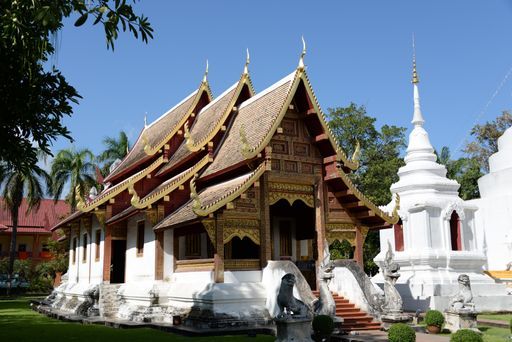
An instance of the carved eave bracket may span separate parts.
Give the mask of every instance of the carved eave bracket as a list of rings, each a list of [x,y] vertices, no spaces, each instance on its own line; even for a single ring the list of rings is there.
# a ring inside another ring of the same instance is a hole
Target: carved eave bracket
[[[100,225],[103,229],[105,227],[106,217],[106,211],[103,209],[97,209],[93,211],[93,212],[97,219],[100,224]]]

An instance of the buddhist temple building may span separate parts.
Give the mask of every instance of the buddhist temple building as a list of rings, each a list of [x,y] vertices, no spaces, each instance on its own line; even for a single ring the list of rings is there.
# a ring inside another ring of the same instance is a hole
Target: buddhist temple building
[[[372,203],[354,185],[348,175],[358,168],[358,154],[348,157],[330,130],[311,85],[304,64],[304,49],[297,68],[264,90],[256,93],[251,80],[248,57],[239,79],[216,98],[211,92],[206,71],[197,89],[153,122],[145,126],[129,153],[104,180],[104,188],[95,198],[79,199],[78,211],[54,226],[54,230],[61,229],[68,236],[70,255],[68,281],[61,291],[64,296],[80,296],[92,285],[101,284],[102,315],[136,320],[139,314],[158,298],[160,316],[164,321],[177,312],[195,310],[199,317],[204,310],[239,317],[246,315],[263,316],[266,296],[261,273],[270,260],[288,260],[294,262],[312,289],[316,288],[316,269],[323,256],[325,244],[345,239],[355,247],[354,258],[359,264],[363,262],[362,246],[368,231],[389,227],[399,220],[396,210],[384,211]],[[118,297],[117,303],[107,303],[109,293]]]

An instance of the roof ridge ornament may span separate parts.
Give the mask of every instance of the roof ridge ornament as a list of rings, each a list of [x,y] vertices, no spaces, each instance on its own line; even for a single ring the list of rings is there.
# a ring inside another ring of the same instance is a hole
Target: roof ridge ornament
[[[397,193],[395,193],[395,205],[393,210],[392,213],[391,217],[395,219],[398,223],[398,221],[400,218],[398,211],[400,210],[400,195]]]
[[[350,161],[355,163],[359,165],[360,158],[361,154],[361,149],[359,140],[356,140],[356,145],[354,151],[350,160]]]
[[[76,208],[81,211],[85,207],[85,203],[82,197],[80,189],[80,185],[77,185],[75,188],[75,194]]]
[[[299,70],[303,70],[305,69],[304,58],[305,54],[306,56],[306,43],[304,37],[305,36],[301,36],[303,47],[302,52],[300,56],[298,67]]]
[[[144,128],[147,128],[148,124],[147,126],[147,112],[145,112],[144,117]]]
[[[246,52],[246,60],[243,73],[247,75],[248,73],[249,75],[248,67],[250,63],[250,57],[249,50],[247,47]]]
[[[198,177],[198,175],[196,172],[190,182],[190,197],[193,201],[192,206],[193,212],[198,211],[202,209],[202,205],[198,194],[196,188],[195,183]]]
[[[192,151],[191,149],[194,145],[195,143],[192,137],[191,136],[188,124],[188,121],[186,121],[184,125],[184,137],[186,141],[186,145],[189,150]]]
[[[202,83],[207,83],[207,78],[209,70],[209,63],[207,58],[206,61],[206,66],[203,78]]]
[[[244,124],[242,124],[239,131],[240,137],[240,152],[244,158],[249,159],[252,155],[254,151],[254,148],[250,146],[249,142],[248,141],[246,132]]]

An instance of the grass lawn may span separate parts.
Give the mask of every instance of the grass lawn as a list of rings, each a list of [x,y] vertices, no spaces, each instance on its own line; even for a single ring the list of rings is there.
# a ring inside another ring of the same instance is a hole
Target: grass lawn
[[[510,341],[509,337],[510,335],[510,330],[508,329],[492,327],[479,326],[479,330],[483,331],[483,336],[484,342],[495,342]]]
[[[120,341],[124,342],[139,341],[149,341],[153,342],[166,341],[192,341],[196,342],[235,341],[252,341],[257,342],[274,341],[276,337],[260,335],[254,338],[242,336],[198,337],[191,338],[164,332],[148,328],[132,329],[116,329],[98,325],[86,325],[64,322],[49,318],[34,311],[29,308],[29,300],[25,298],[10,300],[0,300],[0,341],[26,342],[33,341],[55,341],[59,340],[97,342],[106,341],[111,342]]]
[[[478,318],[494,320],[497,320],[509,322],[512,318],[512,314],[480,314],[479,313]]]

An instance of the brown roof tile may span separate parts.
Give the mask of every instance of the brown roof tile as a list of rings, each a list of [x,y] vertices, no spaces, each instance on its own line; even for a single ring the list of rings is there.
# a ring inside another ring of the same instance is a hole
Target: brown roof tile
[[[239,93],[238,88],[239,82],[237,82],[213,101],[206,106],[198,113],[193,125],[190,129],[190,135],[194,143],[200,143],[203,139],[209,135],[216,125],[219,120],[223,117],[227,110],[230,110],[229,106],[235,96]],[[168,163],[161,168],[157,175],[162,174],[193,153],[188,148],[185,140],[177,150],[171,157]]]
[[[292,73],[257,95],[243,102],[224,141],[215,156],[213,161],[201,176],[206,176],[215,173],[245,160],[245,158],[240,151],[241,144],[240,135],[240,130],[243,124],[247,137],[247,141],[250,146],[257,146],[269,132],[274,122],[282,110],[293,82],[296,72]]]
[[[144,150],[146,143],[152,147],[159,144],[166,136],[193,108],[191,108],[196,102],[197,97],[202,95],[199,93],[197,89],[191,94],[152,123],[143,129],[137,140],[127,156],[126,156],[118,167],[114,169],[112,173],[107,176],[106,181],[115,177],[128,170],[131,166],[136,164],[143,160],[148,159],[149,157]],[[148,140],[146,142],[143,137]]]
[[[265,166],[263,162],[256,170],[233,179],[208,187],[199,193],[198,197],[201,204],[202,208],[208,208],[221,201],[239,190],[245,185],[249,185],[256,181],[264,170]],[[167,217],[154,227],[154,230],[165,228],[178,224],[190,221],[199,217],[194,211],[193,206],[195,201],[191,200],[185,204]]]

